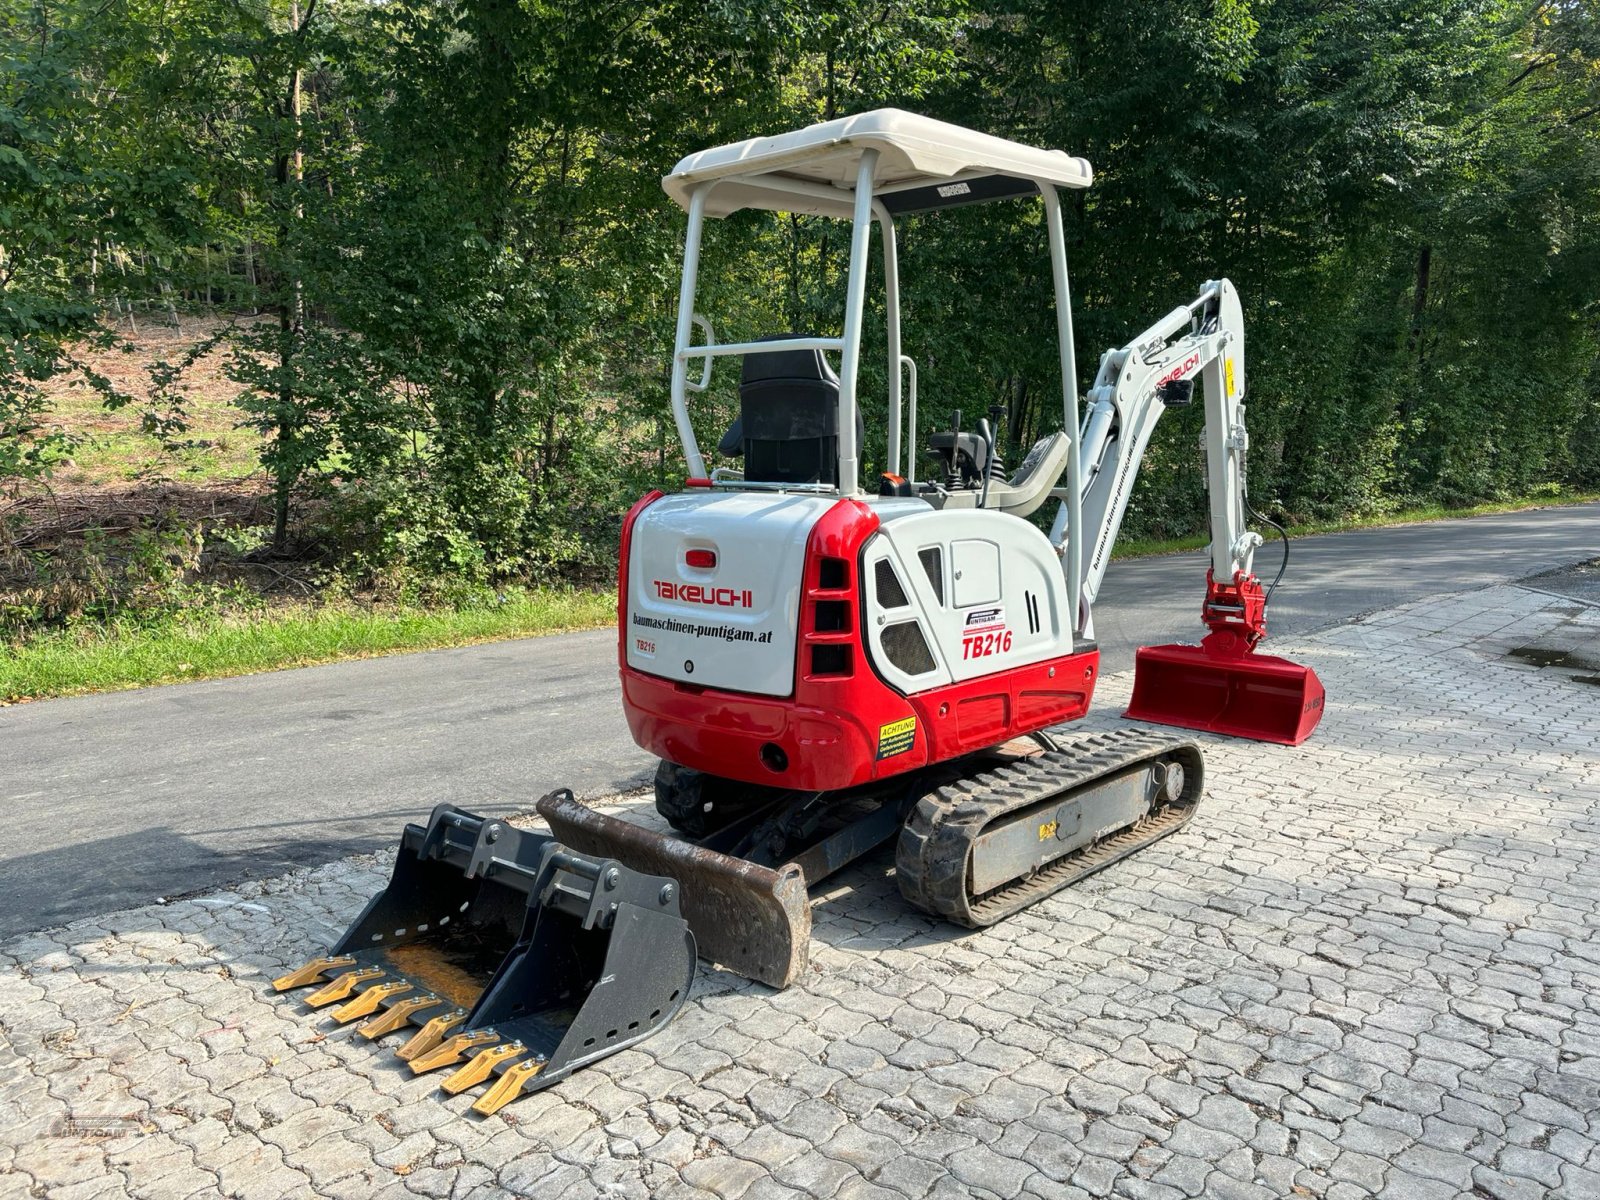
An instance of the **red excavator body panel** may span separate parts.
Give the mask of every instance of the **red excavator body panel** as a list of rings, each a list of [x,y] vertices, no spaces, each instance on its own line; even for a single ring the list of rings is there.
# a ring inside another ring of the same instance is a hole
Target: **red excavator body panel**
[[[879,526],[877,514],[857,500],[839,500],[813,525],[807,539],[792,694],[767,696],[666,678],[627,664],[628,557],[634,519],[656,497],[648,496],[632,509],[623,531],[619,591],[622,605],[619,650],[624,709],[634,740],[647,751],[674,763],[743,782],[808,791],[848,789],[977,751],[1081,716],[1087,711],[1098,672],[1098,651],[1064,656],[909,695],[890,687],[873,669],[861,635],[859,562],[862,548]]]

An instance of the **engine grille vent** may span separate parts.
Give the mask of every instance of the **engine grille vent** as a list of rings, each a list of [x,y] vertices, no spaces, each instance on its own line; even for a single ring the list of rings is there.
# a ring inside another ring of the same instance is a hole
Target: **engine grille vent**
[[[917,621],[905,621],[889,625],[883,630],[881,639],[884,651],[890,662],[899,669],[909,675],[918,675],[935,670],[935,664],[920,626]]]
[[[892,609],[907,606],[909,602],[906,592],[898,579],[893,567],[888,559],[881,559],[874,565],[876,598],[880,607]]]

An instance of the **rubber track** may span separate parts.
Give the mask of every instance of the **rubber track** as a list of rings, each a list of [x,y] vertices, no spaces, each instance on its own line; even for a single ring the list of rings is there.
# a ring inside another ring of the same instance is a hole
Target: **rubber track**
[[[1063,741],[1059,748],[939,788],[922,797],[902,828],[896,852],[896,869],[901,894],[924,910],[970,928],[989,925],[1180,829],[1193,815],[1203,788],[1203,756],[1195,740],[1139,729],[1085,734]],[[974,898],[968,888],[971,849],[977,836],[999,819],[1064,796],[1104,777],[1154,759],[1175,758],[1185,769],[1184,793],[1122,830],[1043,866],[1031,875]]]

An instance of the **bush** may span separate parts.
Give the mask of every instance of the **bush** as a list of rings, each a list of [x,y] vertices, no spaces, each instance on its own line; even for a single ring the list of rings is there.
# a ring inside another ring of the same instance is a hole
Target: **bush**
[[[169,528],[141,528],[119,539],[96,527],[84,531],[81,542],[64,544],[48,551],[12,551],[2,565],[5,587],[0,592],[0,635],[15,640],[42,629],[69,627],[82,622],[146,626],[169,622],[196,602],[195,579],[206,540],[199,524]]]

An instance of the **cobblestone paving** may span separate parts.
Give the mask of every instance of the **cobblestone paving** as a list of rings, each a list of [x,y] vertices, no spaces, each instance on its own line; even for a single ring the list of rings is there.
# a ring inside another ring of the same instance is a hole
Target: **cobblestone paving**
[[[1321,673],[1331,702],[1315,740],[1299,750],[1207,738],[1209,796],[1187,831],[986,933],[957,932],[906,909],[883,856],[820,889],[812,972],[782,995],[706,970],[682,1016],[660,1036],[483,1121],[399,1068],[392,1055],[265,993],[266,980],[325,946],[388,873],[371,858],[15,939],[0,947],[0,1196],[443,1196],[800,1198],[1115,1197],[1600,1197],[1600,688],[1504,656],[1543,638],[1600,640],[1600,609],[1514,587],[1415,604],[1283,648]],[[1094,726],[1113,726],[1129,680],[1106,679]]]

